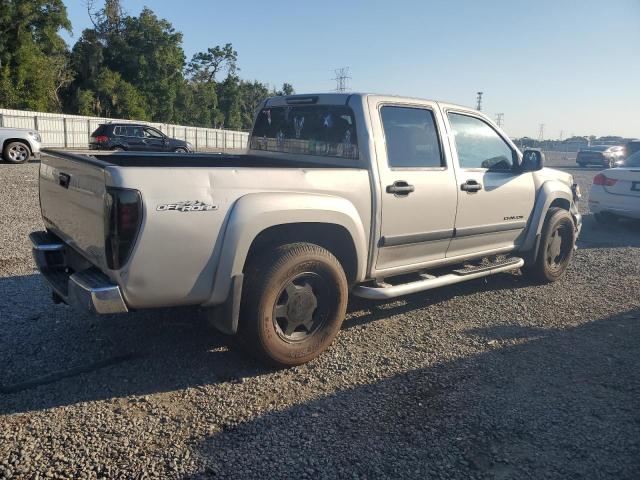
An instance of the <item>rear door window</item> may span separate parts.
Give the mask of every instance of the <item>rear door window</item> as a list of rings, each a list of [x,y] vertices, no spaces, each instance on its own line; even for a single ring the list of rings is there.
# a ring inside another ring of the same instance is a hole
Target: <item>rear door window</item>
[[[258,113],[251,138],[251,149],[275,152],[290,153],[357,159],[359,155],[356,132],[355,116],[351,108],[345,106],[309,105],[303,106],[288,106],[264,108]]]
[[[388,164],[390,168],[436,168],[445,166],[434,116],[430,109],[393,106],[383,106],[380,111],[385,136]]]

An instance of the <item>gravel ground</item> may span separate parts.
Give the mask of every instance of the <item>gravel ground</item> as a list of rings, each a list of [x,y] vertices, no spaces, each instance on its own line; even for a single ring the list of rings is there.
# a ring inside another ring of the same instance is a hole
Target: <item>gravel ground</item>
[[[208,329],[195,311],[159,311],[95,319],[54,303],[34,271],[26,234],[41,227],[37,194],[37,162],[20,166],[0,165],[0,478],[336,478],[412,477],[417,478],[640,478],[640,227],[630,222],[606,229],[596,226],[589,214],[569,274],[555,285],[535,286],[518,274],[502,274],[388,303],[352,302],[341,334],[329,352],[307,365],[284,371],[269,370],[229,348],[227,338]],[[568,161],[560,159],[586,192],[595,170],[570,168]]]

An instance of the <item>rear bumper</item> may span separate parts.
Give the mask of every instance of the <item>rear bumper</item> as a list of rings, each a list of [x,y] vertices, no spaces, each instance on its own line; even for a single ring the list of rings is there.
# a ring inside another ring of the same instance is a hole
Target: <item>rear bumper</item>
[[[126,313],[128,309],[119,287],[111,282],[111,280],[98,269],[94,267],[88,268],[78,272],[73,272],[67,265],[65,259],[67,246],[57,238],[43,231],[30,233],[30,239],[32,243],[34,260],[45,281],[62,301],[77,308],[97,314]]]

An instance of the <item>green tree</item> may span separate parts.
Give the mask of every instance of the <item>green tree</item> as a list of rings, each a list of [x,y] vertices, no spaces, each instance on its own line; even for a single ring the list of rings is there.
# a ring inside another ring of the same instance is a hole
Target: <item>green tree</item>
[[[176,119],[175,105],[178,93],[184,81],[182,70],[186,61],[181,44],[182,34],[174,30],[170,22],[158,18],[149,8],[144,8],[138,17],[128,16],[123,19],[121,29],[107,33],[104,52],[105,64],[109,69],[120,74],[124,80],[135,87],[145,98],[152,119],[158,121],[172,121]]]
[[[62,0],[0,0],[0,96],[3,106],[57,111],[61,109],[60,91],[71,82],[68,54],[66,44],[59,34],[60,29],[70,30],[71,26]]]
[[[146,100],[142,94],[132,85],[123,79],[119,73],[104,68],[98,76],[96,96],[101,106],[100,109],[106,116],[146,120],[149,119]]]

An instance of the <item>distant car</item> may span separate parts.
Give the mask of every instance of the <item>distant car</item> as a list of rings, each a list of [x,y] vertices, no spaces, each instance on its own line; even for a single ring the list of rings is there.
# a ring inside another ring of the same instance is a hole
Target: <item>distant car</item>
[[[39,157],[41,145],[41,136],[37,131],[29,129],[13,128],[0,128],[0,150],[2,154],[2,159],[7,162],[17,164],[26,162],[31,157]]]
[[[577,155],[576,163],[582,167],[590,165],[596,165],[608,168],[614,168],[617,162],[625,158],[625,146],[597,145],[580,150]]]
[[[613,221],[620,217],[640,219],[640,150],[627,159],[625,167],[604,170],[594,177],[588,201],[590,209],[598,222],[605,223]]]
[[[167,136],[159,130],[148,125],[127,123],[106,123],[100,125],[91,135],[89,146],[91,150],[134,151],[163,152],[190,153],[193,152],[193,146],[187,141],[171,138]]]

